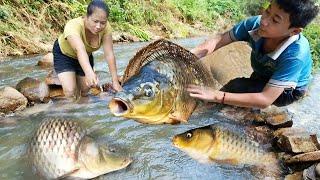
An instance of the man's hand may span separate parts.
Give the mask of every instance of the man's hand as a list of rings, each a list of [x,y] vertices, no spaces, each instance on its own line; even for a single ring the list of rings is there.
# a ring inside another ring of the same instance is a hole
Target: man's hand
[[[190,94],[191,97],[197,98],[205,101],[218,102],[220,103],[222,100],[223,96],[223,92],[212,89],[214,88],[200,86],[194,85],[188,85],[187,90]]]

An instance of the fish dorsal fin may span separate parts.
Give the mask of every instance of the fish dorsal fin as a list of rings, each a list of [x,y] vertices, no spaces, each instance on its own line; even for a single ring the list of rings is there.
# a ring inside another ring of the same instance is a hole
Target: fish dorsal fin
[[[165,39],[159,39],[150,44],[138,51],[134,57],[130,60],[124,74],[123,79],[123,83],[125,82],[133,76],[139,73],[140,70],[143,65],[147,64],[147,63],[156,59],[160,60],[162,56],[163,57],[171,57],[178,61],[184,61],[185,64],[200,64],[195,62],[200,59],[186,49],[176,44]]]

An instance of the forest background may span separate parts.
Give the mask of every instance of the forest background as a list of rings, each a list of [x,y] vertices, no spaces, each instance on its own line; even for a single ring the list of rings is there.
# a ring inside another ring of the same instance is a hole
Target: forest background
[[[176,38],[185,38],[197,36],[209,36],[229,29],[237,22],[250,16],[259,14],[263,8],[268,5],[268,0],[162,0],[105,0],[110,9],[109,20],[113,29],[113,36],[119,36],[122,34],[126,34],[142,41],[148,41],[160,37],[171,39]],[[54,41],[63,30],[65,23],[70,19],[84,15],[89,1],[85,0],[62,0],[58,1],[52,0],[0,0],[0,59],[7,59],[8,56],[18,56],[43,53],[50,51]],[[320,19],[319,16],[304,30],[304,34],[308,39],[311,45],[314,64],[314,70],[320,68]],[[320,0],[316,0],[319,5]]]

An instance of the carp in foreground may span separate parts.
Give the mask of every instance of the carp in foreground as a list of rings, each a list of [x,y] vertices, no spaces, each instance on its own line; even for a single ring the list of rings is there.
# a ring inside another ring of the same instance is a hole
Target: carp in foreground
[[[112,113],[116,116],[121,116],[134,119],[141,123],[154,124],[160,124],[167,123],[174,124],[187,121],[196,107],[197,103],[196,99],[190,97],[185,89],[188,84],[194,84],[213,87],[217,89],[220,87],[220,84],[212,78],[205,67],[199,62],[197,57],[187,50],[178,45],[164,39],[160,39],[150,44],[139,51],[130,61],[125,71],[123,78],[123,91],[117,93],[110,103],[109,107]]]
[[[187,153],[188,155],[202,163],[213,162],[230,164],[235,165],[241,164],[244,165],[252,165],[262,169],[267,170],[274,174],[278,175],[279,171],[279,163],[274,153],[265,151],[259,145],[259,144],[246,137],[219,125],[216,124],[194,129],[193,129],[181,134],[174,136],[173,141],[173,145],[183,151]]]
[[[119,156],[114,150],[110,150],[106,145],[97,144],[91,137],[87,136],[86,131],[81,128],[77,122],[69,120],[55,119],[49,119],[42,122],[32,138],[29,148],[29,155],[31,159],[32,165],[37,174],[48,179],[67,178],[93,178],[109,172],[124,168],[130,164],[132,160],[129,158]]]

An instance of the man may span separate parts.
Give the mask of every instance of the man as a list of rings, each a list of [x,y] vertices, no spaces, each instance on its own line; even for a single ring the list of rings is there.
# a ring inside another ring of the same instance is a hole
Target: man
[[[244,107],[252,107],[265,108],[272,104],[279,106],[284,106],[290,104],[304,96],[311,77],[312,62],[309,44],[308,40],[301,34],[302,30],[317,16],[319,9],[312,0],[274,0],[262,14],[262,16],[255,16],[241,22],[235,26],[228,32],[208,40],[191,51],[200,58],[205,56],[222,47],[235,41],[247,41],[252,48],[251,59],[251,64],[254,71],[250,78],[238,78],[231,81],[223,87],[220,91],[212,89],[209,87],[202,87],[193,85],[189,85],[187,89],[191,97],[199,98],[203,100]]]

